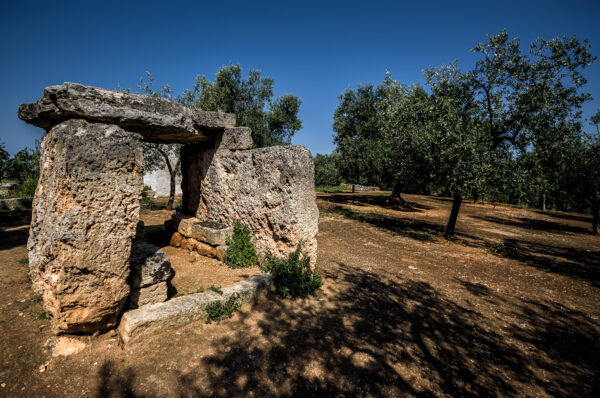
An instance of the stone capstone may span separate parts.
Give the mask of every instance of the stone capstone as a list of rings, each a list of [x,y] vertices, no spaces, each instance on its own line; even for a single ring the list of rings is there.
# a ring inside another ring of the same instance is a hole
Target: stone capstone
[[[166,253],[157,246],[141,241],[137,241],[132,244],[130,262],[131,270],[129,280],[131,288],[140,288],[166,281],[172,276],[172,270],[170,261]]]
[[[129,308],[135,308],[140,307],[144,305],[158,303],[166,301],[168,297],[168,285],[166,281],[164,281],[149,286],[135,289],[132,289],[129,296],[128,305]]]
[[[66,82],[60,85],[46,87],[42,98],[35,103],[23,104],[19,107],[18,116],[26,122],[48,130],[62,122],[71,119],[83,119],[94,122],[117,125],[128,131],[137,132],[142,135],[145,141],[170,143],[181,142],[215,141],[218,135],[227,128],[235,126],[235,115],[219,112],[193,111],[182,105],[170,100],[144,95],[132,94]]]
[[[32,221],[28,243],[30,275],[35,291],[42,295],[44,308],[52,316],[54,331],[70,333],[88,333],[113,328],[130,289],[127,281],[129,274],[129,258],[139,216],[139,199],[142,189],[142,171],[143,163],[142,136],[126,131],[117,126],[72,119],[56,125],[43,137],[40,164],[40,180],[33,200]]]
[[[254,246],[260,254],[270,253],[277,256],[287,256],[301,241],[303,254],[311,256],[311,264],[315,265],[317,248],[316,236],[318,231],[318,212],[314,187],[314,167],[311,153],[306,147],[289,145],[247,150],[209,150],[200,145],[188,144],[182,148],[182,168],[183,212],[194,216],[199,220],[219,223],[231,227],[237,218],[250,227]]]

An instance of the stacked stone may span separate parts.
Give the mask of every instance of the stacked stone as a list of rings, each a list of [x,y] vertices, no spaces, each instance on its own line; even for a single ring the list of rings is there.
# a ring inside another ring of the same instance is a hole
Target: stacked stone
[[[144,242],[139,241],[133,243],[131,252],[130,263],[130,275],[128,280],[131,290],[128,300],[128,306],[131,308],[136,308],[144,305],[167,301],[168,295],[168,284],[173,274],[169,258],[164,251],[157,246]]]
[[[96,88],[73,83],[47,87],[40,101],[19,106],[19,118],[48,131],[42,142],[40,180],[33,202],[32,222],[28,244],[31,278],[35,288],[43,297],[45,310],[52,316],[55,331],[69,333],[93,332],[114,327],[131,289],[135,297],[130,305],[140,305],[150,297],[165,297],[166,279],[148,284],[128,284],[132,246],[139,218],[139,200],[142,195],[143,150],[141,141],[163,143],[185,143],[182,153],[182,173],[183,209],[188,216],[172,222],[176,233],[174,243],[193,247],[219,258],[224,256],[226,239],[235,220],[239,219],[249,227],[254,245],[259,253],[286,256],[301,241],[305,253],[311,256],[311,265],[315,263],[318,214],[314,189],[314,168],[310,150],[300,146],[287,146],[253,149],[250,128],[236,127],[235,114],[193,110],[169,100]]]
[[[219,223],[202,221],[195,217],[186,216],[179,214],[175,214],[172,219],[165,221],[165,228],[172,233],[170,240],[170,245],[177,247],[181,247],[188,250],[198,252],[200,255],[217,258],[224,262],[226,252],[228,248],[226,240],[232,233],[232,228]]]

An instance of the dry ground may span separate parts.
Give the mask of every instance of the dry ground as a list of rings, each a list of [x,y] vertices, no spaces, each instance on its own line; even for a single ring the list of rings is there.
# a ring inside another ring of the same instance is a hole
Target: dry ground
[[[243,307],[232,319],[209,325],[198,322],[150,336],[141,344],[122,349],[114,333],[80,338],[88,344],[85,351],[70,357],[53,357],[45,346],[49,321],[38,319],[41,308],[29,286],[26,267],[17,261],[26,256],[27,218],[3,216],[0,234],[0,351],[0,396],[71,397],[118,397],[271,396],[465,396],[595,396],[600,388],[600,239],[589,234],[589,217],[564,213],[543,213],[506,207],[466,203],[460,212],[456,240],[449,242],[440,237],[451,203],[445,198],[406,195],[411,209],[388,209],[379,194],[319,194],[320,220],[318,271],[324,275],[325,285],[314,298],[294,301],[274,299]],[[184,271],[187,253],[179,253],[179,288],[186,293],[210,281],[196,282],[194,276],[202,262]],[[149,225],[159,225],[169,214],[152,211],[143,215]],[[224,285],[242,276],[225,271],[218,276]],[[212,271],[218,271],[219,264],[205,265]]]

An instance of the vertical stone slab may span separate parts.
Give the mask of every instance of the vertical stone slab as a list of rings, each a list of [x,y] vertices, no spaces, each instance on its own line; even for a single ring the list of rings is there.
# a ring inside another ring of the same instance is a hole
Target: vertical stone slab
[[[315,264],[317,251],[318,211],[314,186],[314,164],[309,150],[305,147],[291,145],[245,150],[210,149],[198,144],[187,144],[182,151],[182,165],[183,175],[182,184],[184,212],[204,221],[217,222],[231,227],[236,218],[248,225],[253,236],[253,243],[260,254],[270,253],[279,256],[286,256],[295,249],[298,243],[302,242],[303,252],[311,257],[311,265]]]
[[[44,308],[53,318],[55,332],[88,333],[113,327],[128,294],[129,257],[139,215],[139,199],[143,186],[143,154],[140,135],[123,130],[117,126],[72,119],[59,124],[52,128],[43,139],[39,182],[33,202],[33,213],[28,246],[31,277],[35,290],[43,296]]]

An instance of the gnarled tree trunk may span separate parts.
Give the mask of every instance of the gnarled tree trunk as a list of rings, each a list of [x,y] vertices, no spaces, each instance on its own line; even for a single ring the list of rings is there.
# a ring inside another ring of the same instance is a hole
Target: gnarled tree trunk
[[[462,201],[462,197],[460,193],[455,193],[453,197],[453,202],[450,216],[445,232],[445,237],[448,238],[453,237],[455,233],[455,227],[460,208]]]
[[[599,231],[598,232],[598,227],[600,216],[600,201],[596,200],[592,202],[592,232],[594,235],[598,235]]]

